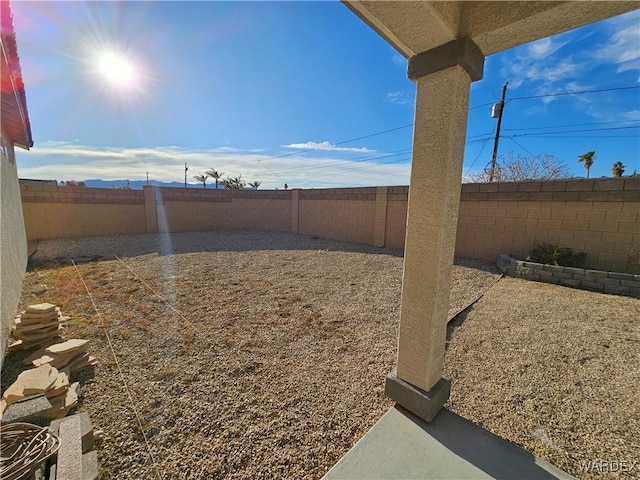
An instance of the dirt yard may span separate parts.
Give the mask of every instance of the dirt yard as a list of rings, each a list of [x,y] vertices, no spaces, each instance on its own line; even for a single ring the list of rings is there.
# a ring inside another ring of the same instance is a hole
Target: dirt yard
[[[81,409],[88,411],[95,426],[104,430],[106,439],[100,452],[101,478],[320,478],[393,404],[383,395],[384,377],[395,364],[402,267],[402,252],[291,235],[257,232],[218,233],[108,238],[41,243],[23,285],[22,304],[47,301],[61,306],[65,314],[73,316],[67,336],[89,338],[99,365],[81,373]],[[640,358],[640,301],[505,278],[480,301],[450,324],[445,367],[454,384],[448,408],[579,477],[598,478],[580,471],[582,460],[639,460],[640,414],[637,398]],[[470,302],[499,278],[494,267],[485,263],[459,259],[454,270],[450,314]],[[7,387],[21,354],[10,354],[5,361],[1,387]],[[99,313],[95,312],[79,274],[87,285]],[[78,271],[69,263],[76,258]]]

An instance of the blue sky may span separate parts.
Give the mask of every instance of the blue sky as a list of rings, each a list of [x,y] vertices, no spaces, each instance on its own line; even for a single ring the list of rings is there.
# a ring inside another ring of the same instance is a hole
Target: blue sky
[[[35,145],[30,152],[17,152],[20,177],[63,180],[116,179],[142,180],[145,176],[162,181],[183,181],[185,161],[189,166],[189,178],[210,168],[251,181],[262,180],[262,188],[330,186],[394,185],[408,184],[415,86],[406,76],[406,60],[340,2],[13,2],[13,14]],[[499,100],[503,83],[509,82],[499,154],[554,155],[578,176],[586,175],[576,157],[589,150],[597,151],[590,177],[610,176],[612,163],[622,160],[628,173],[640,168],[640,10],[487,57],[483,80],[473,83],[463,174],[481,171],[490,160],[496,121],[490,117],[490,105]],[[106,53],[127,60],[117,79],[118,66],[105,75],[99,63]],[[555,96],[546,95],[593,90],[607,91]]]

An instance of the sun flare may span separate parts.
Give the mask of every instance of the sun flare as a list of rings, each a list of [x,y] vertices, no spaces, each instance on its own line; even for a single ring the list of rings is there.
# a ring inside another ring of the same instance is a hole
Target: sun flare
[[[124,87],[129,87],[134,85],[136,81],[136,72],[132,63],[123,57],[113,53],[104,53],[98,60],[98,70],[101,76],[109,83],[115,86]]]

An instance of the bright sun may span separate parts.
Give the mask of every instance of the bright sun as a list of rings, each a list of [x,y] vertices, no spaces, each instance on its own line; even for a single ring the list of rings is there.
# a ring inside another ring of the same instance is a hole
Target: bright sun
[[[136,81],[136,72],[132,63],[123,57],[112,53],[104,53],[98,60],[98,69],[101,76],[114,86],[121,87],[130,87],[134,85]]]

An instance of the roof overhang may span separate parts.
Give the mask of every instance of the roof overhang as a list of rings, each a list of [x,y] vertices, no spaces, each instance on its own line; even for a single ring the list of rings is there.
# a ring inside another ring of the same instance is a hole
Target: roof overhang
[[[1,121],[2,135],[13,144],[26,149],[30,148],[33,144],[31,129],[27,108],[24,84],[22,78],[13,23],[9,2],[4,0],[0,2],[1,13],[0,18],[1,34],[0,38],[1,62],[0,96],[1,108]]]
[[[640,3],[636,1],[375,1],[345,0],[345,5],[383,37],[403,55],[408,58],[439,46],[458,38],[468,37],[477,45],[485,56],[594,22],[640,8]]]

